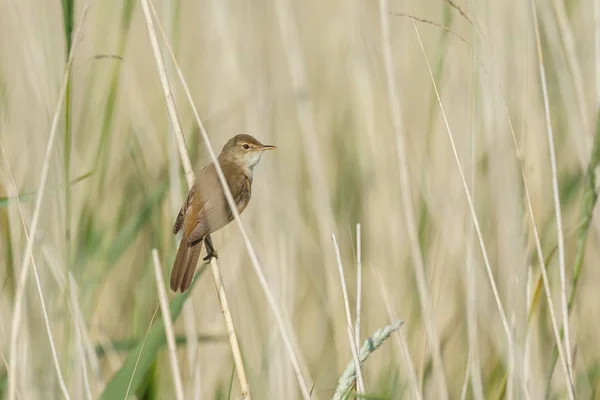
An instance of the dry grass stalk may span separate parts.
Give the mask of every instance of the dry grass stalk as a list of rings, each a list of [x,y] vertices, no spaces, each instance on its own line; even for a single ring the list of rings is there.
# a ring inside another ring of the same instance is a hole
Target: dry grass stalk
[[[355,335],[355,343],[357,349],[360,343],[361,304],[362,294],[362,272],[361,233],[361,228],[360,224],[356,224],[357,250],[356,260],[357,274],[356,316],[354,333]]]
[[[417,379],[410,352],[407,343],[406,336],[401,328],[395,340],[399,349],[404,357],[405,367],[408,372],[408,377],[409,385],[412,391],[412,398],[419,400],[423,399],[421,388]],[[385,307],[390,323],[392,323],[399,320],[392,307],[388,291],[384,284],[380,274],[376,269],[371,268],[371,271],[376,281],[377,281],[384,301]]]
[[[162,268],[160,262],[158,251],[154,248],[152,251],[155,278],[161,313],[164,325],[171,368],[175,390],[177,400],[184,400],[184,395],[182,381],[177,358],[175,338],[168,299],[162,274]]]
[[[345,4],[276,2],[243,7],[237,2],[154,2],[201,115],[216,149],[221,141],[235,133],[265,135],[280,148],[267,163],[255,185],[267,207],[250,207],[243,220],[256,252],[266,243],[263,266],[305,377],[307,370],[320,376],[310,398],[330,398],[338,376],[320,372],[351,360],[345,339],[335,338],[335,321],[345,314],[330,236],[361,222],[362,245],[355,249],[356,266],[342,265],[357,279],[352,320],[355,344],[380,321],[391,322],[395,311],[409,325],[393,337],[393,353],[362,370],[368,392],[390,398],[438,396],[439,381],[417,287],[404,214],[398,147],[386,77],[378,3],[355,0]],[[564,345],[559,262],[554,257],[557,234],[545,112],[530,2],[497,3],[456,0],[472,21],[472,26],[444,0],[420,4],[413,10],[402,10],[388,0],[390,11],[426,12],[425,18],[449,17],[443,24],[471,42],[467,47],[452,34],[416,22],[455,141],[514,344],[508,347],[465,193],[440,109],[411,21],[389,15],[390,46],[408,168],[412,204],[450,398],[533,398],[540,393],[569,399],[569,376]],[[71,135],[61,129],[67,98],[62,106],[29,267],[16,350],[16,400],[46,395],[63,398],[33,273],[37,269],[62,375],[71,398],[92,398],[111,388],[116,369],[127,370],[118,384],[123,399],[156,301],[154,276],[137,261],[148,259],[152,248],[175,240],[166,227],[183,194],[179,148],[169,120],[139,1],[125,0],[120,8],[97,2],[85,21],[85,40],[78,45],[71,74]],[[9,369],[11,322],[26,241],[16,200],[18,196],[29,235],[50,127],[66,63],[63,42],[70,40],[67,1],[60,3],[0,2],[0,33],[9,56],[0,60],[0,141],[7,153],[15,184],[0,153],[0,282],[1,342]],[[581,211],[598,186],[589,186],[588,151],[583,151],[591,133],[580,127],[596,118],[591,109],[581,110],[581,94],[589,107],[596,107],[600,85],[577,88],[576,67],[584,82],[598,82],[599,51],[589,56],[569,46],[570,28],[576,43],[594,36],[600,49],[600,5],[585,0],[564,19],[565,6],[555,0],[537,6],[560,192],[568,298],[569,326],[576,397],[591,397],[596,385],[594,331],[593,307],[594,289],[577,283],[581,264],[581,282],[596,278],[593,261],[598,254],[598,234],[581,235],[586,220],[597,234],[600,219]],[[302,398],[287,351],[260,285],[242,285],[231,305],[253,397]],[[174,298],[185,325],[176,337],[185,397],[214,397],[230,379],[238,387],[229,345],[204,346],[197,324],[224,327],[222,320],[208,318],[216,303],[208,286],[208,300],[197,292],[192,301]],[[175,386],[168,382],[172,373],[163,322],[157,319],[161,341],[147,340],[129,392],[130,398],[147,383],[158,388],[158,397],[175,397]],[[198,152],[210,161],[157,23],[152,16],[192,163],[196,164]],[[244,244],[226,250],[227,269],[244,281],[256,279]],[[384,308],[381,282],[376,279],[360,279],[359,263],[382,276],[390,296]],[[152,362],[147,352],[162,348],[165,360],[147,380],[142,378]],[[508,124],[516,128],[515,147],[506,135]],[[581,361],[572,351],[578,346],[587,349]],[[568,221],[579,230],[570,240]],[[62,259],[71,248],[69,271]],[[8,396],[8,372],[1,384]],[[106,31],[106,21],[114,21],[116,29]],[[65,222],[71,229],[72,238],[65,236]],[[500,383],[494,371],[502,364]],[[334,225],[327,230],[323,215]],[[208,360],[225,355],[216,365]],[[126,287],[136,281],[135,294]],[[304,143],[312,140],[318,152]]]
[[[508,347],[512,349],[513,342],[505,311],[501,301],[486,249],[478,219],[475,210],[471,194],[467,184],[464,172],[460,161],[452,132],[450,128],[449,124],[433,74],[430,63],[427,58],[423,44],[414,20],[413,26],[418,39],[421,50],[426,62],[429,74],[443,118],[446,129],[451,145],[453,152],[459,171],[464,190],[467,198],[469,208],[476,231],[490,283],[494,297],[501,319],[502,324],[507,338]]]
[[[220,305],[222,310],[228,310],[222,312],[226,322],[227,331],[231,346],[239,349],[239,345],[234,327],[233,321],[225,292],[225,290],[217,263],[213,260],[211,263],[211,267],[213,274],[215,287],[217,292]],[[245,370],[240,376],[240,382],[242,389],[242,398],[250,400],[251,398],[249,386],[245,374]],[[235,366],[244,364],[241,356],[241,352],[237,351],[233,353]],[[244,382],[241,381],[243,377]]]
[[[564,336],[564,349],[566,356],[567,369],[569,388],[568,392],[571,400],[575,399],[575,392],[572,368],[568,306],[566,282],[565,249],[564,251],[564,234],[562,224],[561,206],[560,201],[556,156],[549,103],[541,41],[538,24],[535,2],[532,0],[531,3],[536,41],[537,49],[538,63],[546,121],[546,130],[548,139],[551,165],[553,196],[558,238],[558,250],[562,309]],[[560,343],[556,344],[560,347]]]
[[[549,312],[550,319],[561,363],[565,376],[565,381],[569,382],[569,377],[568,368],[561,342],[560,333],[557,320],[554,309],[554,303],[552,296],[545,258],[543,252],[538,226],[535,219],[529,186],[525,173],[525,168],[523,164],[523,157],[519,148],[514,127],[508,109],[506,98],[503,98],[504,110],[507,118],[515,152],[518,161],[522,179],[525,198],[525,203],[527,206],[528,214],[533,233],[537,256],[541,267],[541,276]],[[525,357],[529,350],[529,334],[526,339]],[[529,313],[533,304],[527,303],[527,312]],[[525,299],[531,299],[528,285],[528,292]],[[527,381],[525,376],[524,382],[526,385]]]
[[[86,361],[86,352],[90,359],[90,364],[92,363],[97,354],[89,352],[89,348],[84,344],[89,344],[89,338],[84,334],[85,326],[85,321],[82,317],[77,298],[76,289],[76,283],[70,271],[68,276],[69,284],[69,296],[73,314],[75,321],[75,327],[77,336],[77,340],[79,344],[78,349],[80,360],[86,398],[89,400],[93,399],[93,397],[88,375]],[[92,370],[96,372],[97,368]]]
[[[433,363],[440,399],[447,399],[448,391],[440,348],[440,342],[432,311],[431,300],[427,286],[423,256],[419,244],[415,214],[412,203],[412,193],[410,185],[409,172],[406,150],[403,134],[401,107],[394,74],[389,23],[387,0],[379,0],[380,21],[382,32],[382,40],[388,97],[396,139],[396,145],[399,164],[400,182],[402,201],[402,208],[409,240],[410,253],[415,275],[423,319],[427,333],[428,343],[431,348]]]
[[[142,0],[142,4],[147,28],[155,59],[161,83],[164,93],[171,122],[178,144],[180,154],[184,168],[189,189],[194,184],[195,177],[185,143],[177,111],[171,91],[164,63],[158,42],[158,38],[153,23],[149,4],[149,0]],[[230,342],[236,365],[236,369],[242,392],[244,398],[250,399],[250,395],[248,382],[243,364],[240,350],[232,320],[226,297],[225,290],[218,290],[219,300],[230,337]],[[218,268],[218,264],[213,260],[211,263],[211,268],[217,287],[223,287]],[[232,209],[236,208],[234,202],[229,200],[231,195],[223,176],[221,182],[224,186],[228,199],[229,204]],[[221,178],[222,172],[210,145],[210,143],[206,143]],[[237,216],[237,208],[235,213]]]
[[[291,362],[303,397],[305,399],[309,399],[310,395],[291,339],[284,322],[281,313],[270,288],[267,282],[253,247],[246,232],[245,228],[241,220],[230,191],[209,139],[205,127],[201,120],[197,109],[194,103],[192,95],[170,45],[166,39],[160,23],[156,21],[165,40],[165,44],[172,58],[175,67],[199,128],[217,172],[229,205],[234,215],[235,220],[242,236],[252,264],[258,277],[262,289],[274,315]],[[156,17],[156,13],[153,7],[153,11]],[[214,258],[211,262],[215,263]]]
[[[364,394],[365,390],[364,381],[361,368],[361,364],[359,358],[358,347],[356,344],[352,328],[351,315],[348,298],[346,282],[345,280],[339,247],[334,233],[332,235],[332,239],[334,246],[336,257],[343,295],[347,324],[347,328],[349,343],[355,366],[355,372],[357,379],[357,390],[359,394]]]
[[[10,349],[10,368],[8,372],[8,400],[14,400],[16,395],[17,351],[17,342],[23,310],[22,305],[30,264],[33,260],[33,247],[40,215],[42,201],[45,190],[50,164],[50,160],[57,131],[60,113],[65,96],[70,72],[76,48],[80,41],[84,23],[89,7],[89,0],[84,5],[77,29],[73,36],[74,40],[68,59],[59,96],[58,103],[53,116],[49,137],[46,149],[34,211],[29,231],[30,238],[28,238],[16,290],[11,326]],[[67,388],[61,373],[55,349],[48,324],[47,314],[44,309],[44,314],[56,369],[61,389],[65,398],[69,398]],[[43,308],[45,308],[38,277],[34,267],[38,291]]]
[[[393,15],[401,17],[407,17],[426,24],[432,25],[441,29],[455,36],[461,40],[461,41],[469,46],[472,44],[463,37],[463,36],[446,26],[427,19],[417,17],[411,14],[400,12],[394,12]]]
[[[44,322],[52,354],[54,366],[62,393],[66,399],[70,399],[67,387],[61,370],[55,343],[50,324],[46,305],[43,294],[37,268],[33,254],[30,254],[32,267],[34,274],[36,286],[41,304],[42,313],[44,317]],[[28,243],[32,241],[32,237],[28,234],[23,214],[20,200],[17,195],[17,203],[21,220],[26,238]],[[11,177],[11,182],[16,193],[18,191],[9,165],[8,170]],[[12,356],[10,359],[15,361],[10,364],[11,368],[16,368],[18,363]],[[3,146],[0,143],[0,149],[1,149],[5,159],[7,159]],[[10,374],[9,376],[9,383],[10,381]]]
[[[150,331],[152,327],[160,306],[159,304],[156,308],[148,325],[141,348],[136,361],[127,389],[124,399],[128,399],[134,377],[143,351]]]
[[[558,351],[565,375],[566,381],[569,381],[568,370],[562,347],[560,346],[561,340],[557,320],[555,315],[554,308],[550,286],[538,228],[535,220],[529,187],[529,184],[525,175],[525,169],[523,155],[520,149],[508,107],[507,99],[502,91],[502,98],[503,108],[507,119],[516,156],[521,174],[526,203],[528,207],[528,213],[534,235],[537,255],[541,266],[541,272],[544,290],[549,307],[549,313],[554,335],[558,347]],[[483,398],[483,392],[479,370],[481,369],[474,370],[477,376],[474,377],[479,384],[474,387],[477,389],[477,398]],[[496,76],[492,77],[498,86],[502,87],[501,83]],[[523,383],[526,392],[527,380],[524,376]],[[527,312],[530,312],[530,306],[526,303]],[[531,294],[526,294],[525,298],[529,299]],[[474,276],[471,272],[468,277],[469,279]],[[468,285],[469,288],[474,287],[473,283]],[[526,354],[529,346],[526,344]],[[488,42],[484,40],[487,46],[489,46]],[[530,343],[527,338],[525,343]],[[476,61],[473,57],[473,65]],[[524,124],[527,124],[525,119]],[[524,127],[523,131],[527,130]],[[473,182],[475,177],[472,177]]]
[[[474,250],[476,243],[473,224],[470,224],[468,234],[467,250],[465,266],[466,297],[467,325],[467,335],[469,346],[469,354],[470,366],[469,371],[472,391],[474,400],[484,400],[484,395],[481,373],[481,364],[479,354],[478,321],[477,306],[477,287],[475,273],[475,259]],[[476,148],[477,150],[475,113],[476,79],[475,68],[478,64],[475,49],[471,46],[471,63],[470,67],[472,76],[471,80],[470,103],[470,148],[472,168],[471,175],[471,190],[473,194],[473,200],[475,203],[476,183],[475,175],[476,173]],[[471,28],[475,33],[475,27]]]
[[[191,106],[212,161],[215,164],[217,173],[224,190],[225,195],[229,205],[234,214],[234,218],[242,235],[252,263],[268,302],[274,314],[291,362],[297,377],[303,398],[309,399],[310,396],[296,355],[279,309],[260,266],[255,252],[239,216],[238,212],[222,171],[210,142],[208,135],[200,118],[189,89],[181,71],[176,61],[170,45],[165,41],[173,60],[176,69],[189,102]],[[163,61],[158,50],[157,57],[157,64]],[[157,36],[153,29],[151,35]],[[179,120],[171,118],[172,123]],[[147,0],[142,3],[147,7]],[[213,266],[213,270],[219,267]],[[227,329],[233,329],[232,325]],[[242,373],[238,370],[238,376]],[[147,21],[150,17],[148,12]],[[163,80],[167,80],[165,75]],[[241,367],[243,372],[243,364]]]
[[[467,11],[463,10],[455,1],[451,0],[445,0],[450,6],[454,8],[471,24],[473,24],[473,23],[470,18]]]

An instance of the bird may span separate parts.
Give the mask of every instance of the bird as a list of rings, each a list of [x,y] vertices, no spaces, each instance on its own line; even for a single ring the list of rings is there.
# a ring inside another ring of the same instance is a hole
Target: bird
[[[179,291],[183,293],[189,288],[192,282],[203,242],[205,243],[207,255],[204,259],[208,264],[213,258],[218,258],[218,254],[213,246],[210,234],[224,227],[234,219],[234,215],[228,203],[214,163],[210,163],[203,168],[197,176],[176,218],[173,228],[173,234],[177,235],[182,230],[182,235],[171,272],[170,287],[175,292]],[[217,159],[222,170],[235,203],[240,214],[245,210],[250,200],[253,177],[253,170],[260,160],[262,155],[265,151],[275,149],[275,145],[264,145],[252,136],[247,134],[238,134],[227,141]]]

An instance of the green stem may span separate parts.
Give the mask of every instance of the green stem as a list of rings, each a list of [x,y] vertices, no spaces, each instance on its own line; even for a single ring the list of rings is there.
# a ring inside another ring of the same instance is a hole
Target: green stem
[[[596,129],[590,162],[585,173],[583,184],[583,195],[581,203],[580,214],[581,220],[584,221],[578,230],[577,248],[573,272],[572,287],[568,302],[568,312],[570,316],[573,307],[576,291],[582,268],[587,237],[593,216],[594,207],[597,201],[598,195],[596,191],[596,183],[595,170],[600,164],[600,112],[597,120]],[[558,358],[558,351],[557,346],[555,343],[552,354],[552,359],[548,375],[545,398],[549,398],[550,388],[552,377]],[[560,337],[563,338],[564,331],[561,327]],[[566,349],[566,351],[571,351],[571,349]]]
[[[67,87],[65,97],[65,111],[64,156],[64,181],[66,182],[65,187],[65,230],[67,265],[70,265],[71,245],[71,186],[70,182],[71,178],[70,174],[71,166],[71,143],[72,139],[71,124],[71,88],[72,84],[71,75],[68,76]]]
[[[71,96],[72,86],[72,76],[69,72],[65,97],[65,120],[64,143],[64,181],[67,183],[65,187],[65,234],[66,244],[65,248],[67,264],[70,265],[71,247],[71,235],[70,231],[71,225],[71,189],[70,185],[71,155],[71,144],[72,140],[71,123],[71,116],[72,100]],[[65,35],[66,50],[65,55],[65,63],[68,60],[72,45],[73,22],[74,12],[74,0],[62,0],[63,20]]]
[[[73,21],[74,11],[74,0],[62,0],[63,20],[65,32],[66,44],[66,58],[67,60],[71,50],[72,44]]]
[[[120,62],[115,62],[112,69],[108,93],[104,110],[104,115],[101,128],[100,140],[97,147],[98,149],[94,165],[94,169],[99,172],[97,178],[98,180],[97,189],[101,192],[103,188],[107,170],[106,165],[109,152],[111,135],[117,104],[121,71],[122,66]],[[123,10],[121,20],[121,34],[115,54],[123,58],[129,37],[129,31],[136,2],[132,0],[126,0],[123,5]]]

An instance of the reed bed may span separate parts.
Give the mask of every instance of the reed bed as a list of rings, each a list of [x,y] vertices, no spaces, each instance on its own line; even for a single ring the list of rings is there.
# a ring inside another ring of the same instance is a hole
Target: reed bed
[[[597,202],[600,149],[600,5],[591,0],[561,1],[328,1],[148,0],[35,2],[0,2],[0,393],[2,399],[117,399],[121,398],[260,399],[486,399],[597,398],[600,387],[600,348],[598,340],[600,229]],[[178,244],[171,225],[196,171],[214,158],[229,137],[243,132],[279,147],[256,166],[252,201],[242,216],[212,236],[220,255],[218,262],[200,267],[189,292],[175,295],[164,285]]]

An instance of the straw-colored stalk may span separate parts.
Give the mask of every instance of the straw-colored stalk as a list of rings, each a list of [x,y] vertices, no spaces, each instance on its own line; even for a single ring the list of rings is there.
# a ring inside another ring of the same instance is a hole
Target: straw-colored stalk
[[[361,341],[360,340],[361,311],[362,287],[362,269],[361,234],[361,225],[357,223],[356,227],[357,247],[356,251],[357,283],[356,315],[354,332],[355,336],[355,343],[357,349]]]
[[[512,350],[513,342],[512,337],[505,311],[500,298],[497,286],[492,270],[479,222],[474,206],[473,201],[458,154],[453,134],[448,121],[434,77],[429,61],[426,55],[424,47],[417,27],[413,19],[413,26],[423,55],[426,62],[429,74],[436,96],[438,104],[440,108],[455,160],[458,168],[470,211],[474,226],[476,231],[483,257],[486,270],[493,294],[500,316],[507,340],[508,348]]]
[[[155,278],[160,307],[166,336],[169,357],[175,390],[177,400],[184,400],[184,395],[181,375],[180,373],[176,351],[175,337],[167,295],[165,288],[159,256],[157,249],[153,249],[152,253],[154,268]]]
[[[536,41],[539,71],[546,122],[546,129],[549,146],[553,195],[558,241],[559,272],[560,278],[562,314],[563,318],[564,340],[569,388],[568,393],[571,400],[575,399],[575,392],[572,368],[568,306],[566,282],[566,272],[564,242],[564,234],[562,224],[562,220],[558,180],[556,156],[548,95],[541,41],[537,18],[537,11],[534,0],[531,4],[533,15],[534,28]]]
[[[29,231],[29,236],[24,254],[17,285],[13,310],[13,316],[11,325],[10,348],[10,367],[8,371],[8,400],[14,400],[16,395],[17,357],[17,342],[23,310],[22,304],[29,271],[30,264],[33,260],[33,248],[41,210],[42,201],[45,191],[52,151],[57,132],[60,113],[67,89],[68,79],[76,49],[81,37],[84,23],[89,7],[89,1],[84,5],[67,63],[63,77],[63,82],[58,101],[53,117],[48,141],[44,158],[34,211]],[[63,395],[68,398],[68,393],[61,372],[48,323],[47,313],[43,310],[56,369]],[[45,307],[35,265],[33,266],[43,309]]]
[[[432,310],[431,301],[428,289],[422,252],[419,244],[415,214],[412,203],[412,191],[410,185],[409,173],[406,150],[403,134],[401,105],[394,75],[391,44],[391,35],[389,25],[388,4],[387,0],[380,0],[379,5],[382,40],[388,97],[396,139],[397,155],[399,163],[400,183],[402,202],[402,207],[408,235],[411,257],[415,275],[423,320],[427,334],[427,342],[431,349],[434,370],[440,399],[447,399],[448,391],[440,348],[440,342]]]
[[[150,41],[153,51],[161,83],[164,93],[167,105],[168,112],[177,141],[188,185],[190,189],[195,181],[195,176],[185,143],[177,111],[166,73],[166,70],[159,46],[158,39],[154,26],[148,0],[142,0],[142,6],[145,18]],[[226,327],[230,338],[230,342],[242,393],[243,398],[250,399],[250,394],[248,382],[242,360],[241,352],[233,324],[224,289],[217,291],[222,312],[225,318]],[[218,265],[214,259],[211,263],[211,268],[217,288],[223,288],[223,284],[220,276]],[[209,142],[207,144],[218,170],[222,176],[221,169],[212,150]],[[221,181],[228,194],[228,201],[231,196],[226,183],[227,182]],[[230,207],[235,208],[235,203],[229,202]]]
[[[276,321],[296,375],[302,395],[305,400],[310,399],[310,395],[297,357],[289,334],[286,328],[280,311],[257,258],[256,254],[247,234],[221,168],[202,122],[183,74],[176,61],[171,47],[165,37],[165,43],[173,59],[173,63],[181,81],[184,91],[192,109],[195,118],[212,161],[215,166],[217,174],[222,185],[226,199],[242,236],[252,264],[268,302],[274,314]],[[172,124],[179,124],[179,122],[167,79],[161,54],[158,45],[158,41],[151,18],[148,0],[143,0],[142,4],[146,18],[149,35],[153,46],[157,66],[167,101],[173,103],[169,110]],[[188,160],[187,152],[180,126],[175,131],[175,135],[181,135],[180,143],[180,154],[186,154]],[[241,374],[245,375],[243,364],[236,367],[244,395],[244,388],[248,389],[247,380],[244,384]],[[237,351],[241,361],[241,354],[238,347]],[[228,326],[228,330],[234,330],[233,326]],[[193,176],[193,172],[189,171],[188,175]],[[221,278],[213,275],[216,280]],[[212,266],[213,272],[217,266]],[[224,313],[231,313],[227,309]]]
[[[364,381],[360,364],[358,350],[352,328],[351,315],[347,291],[347,287],[344,275],[339,246],[336,239],[335,234],[332,234],[332,239],[335,251],[337,264],[342,288],[347,324],[347,330],[349,343],[355,366],[357,381],[357,390],[359,394],[364,394],[365,390]]]

